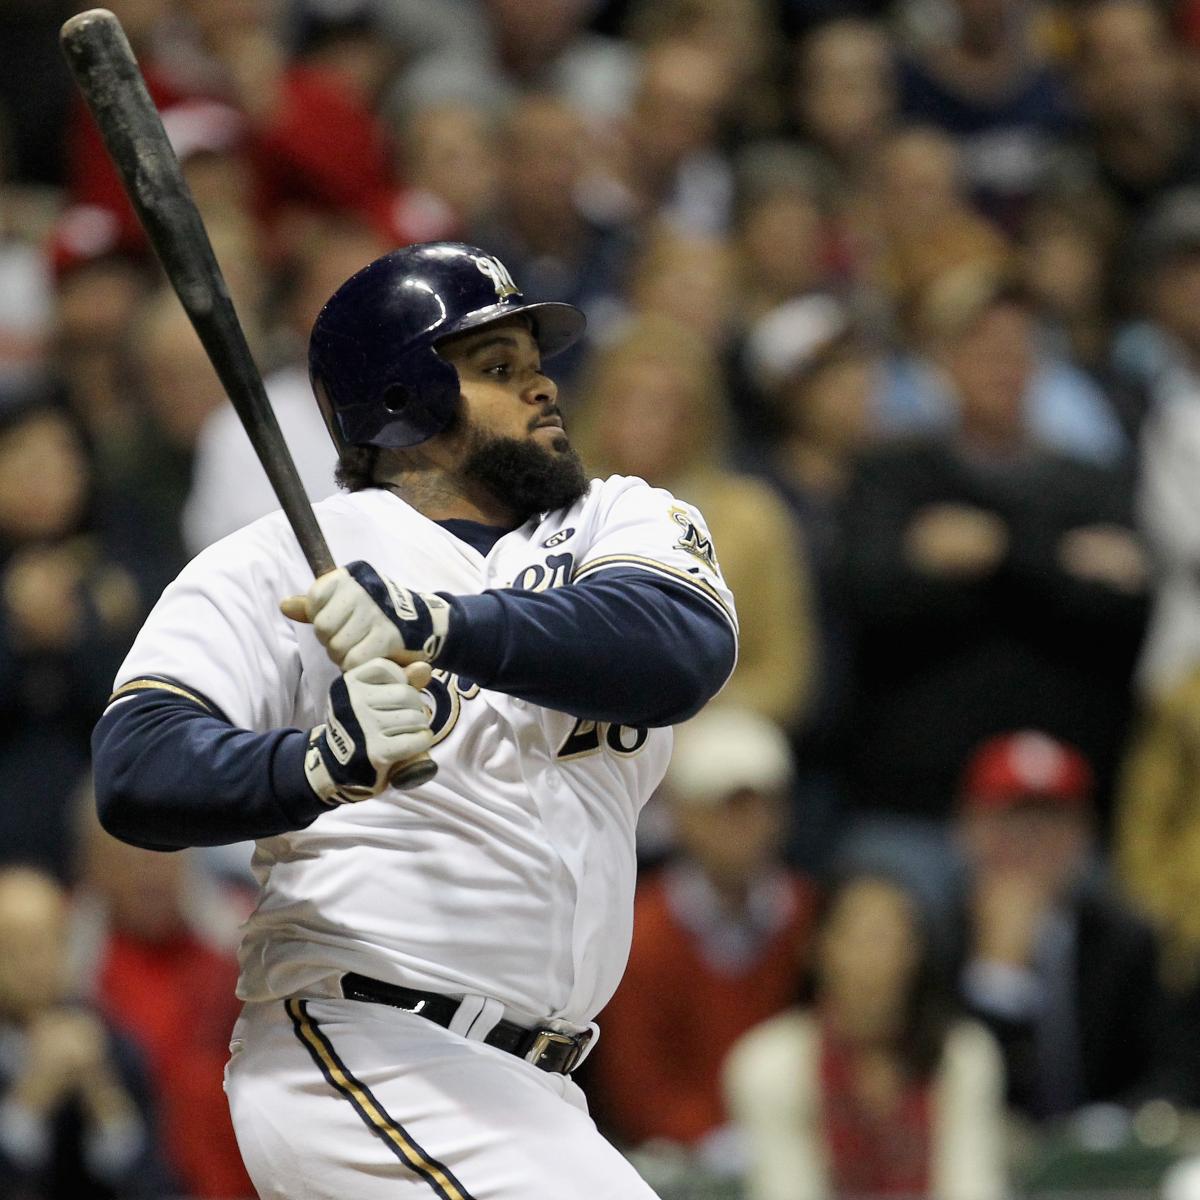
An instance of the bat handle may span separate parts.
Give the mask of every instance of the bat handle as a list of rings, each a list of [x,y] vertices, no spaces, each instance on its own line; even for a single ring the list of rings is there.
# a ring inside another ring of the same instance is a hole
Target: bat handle
[[[394,765],[389,772],[389,785],[400,788],[413,788],[431,780],[437,773],[437,765],[426,752],[422,752]],[[407,682],[419,691],[427,687],[432,679],[432,668],[428,662],[418,661],[398,664],[403,667]],[[293,596],[284,600],[281,606],[283,611],[290,619],[305,622],[309,621],[303,596]]]

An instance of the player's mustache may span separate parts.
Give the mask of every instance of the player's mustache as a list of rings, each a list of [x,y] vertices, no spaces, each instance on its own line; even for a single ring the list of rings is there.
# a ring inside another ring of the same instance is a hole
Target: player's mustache
[[[543,410],[529,421],[528,427],[528,431],[532,432],[539,427],[544,425],[555,418],[557,418],[560,425],[564,425],[561,411],[557,404]]]

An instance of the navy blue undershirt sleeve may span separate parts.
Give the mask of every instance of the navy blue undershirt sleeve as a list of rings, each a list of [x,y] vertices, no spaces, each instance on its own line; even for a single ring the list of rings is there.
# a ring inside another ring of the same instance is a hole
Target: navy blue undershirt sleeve
[[[94,729],[92,741],[95,787],[101,822],[108,831],[123,840],[149,849],[173,849],[188,846],[216,845],[269,836],[303,828],[329,808],[311,790],[302,769],[308,734],[292,728],[259,733],[239,729],[189,700],[158,688],[136,693],[111,705]]]
[[[736,647],[733,629],[721,612],[694,588],[646,572],[613,568],[567,586],[544,591],[490,590],[477,595],[448,596],[453,609],[449,636],[436,664],[483,686],[578,717],[627,725],[666,726],[693,716],[720,689],[734,666]]]

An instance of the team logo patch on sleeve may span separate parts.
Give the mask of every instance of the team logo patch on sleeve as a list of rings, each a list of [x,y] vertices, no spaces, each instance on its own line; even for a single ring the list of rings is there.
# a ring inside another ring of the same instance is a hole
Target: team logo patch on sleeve
[[[713,570],[718,570],[714,543],[700,528],[694,519],[684,508],[672,507],[670,511],[672,519],[685,531],[674,545],[698,558]]]

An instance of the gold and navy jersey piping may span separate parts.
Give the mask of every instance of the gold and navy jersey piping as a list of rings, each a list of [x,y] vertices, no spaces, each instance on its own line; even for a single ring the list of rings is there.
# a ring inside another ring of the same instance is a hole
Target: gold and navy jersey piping
[[[719,610],[736,632],[738,627],[735,615],[714,586],[706,578],[648,557],[632,555],[609,555],[587,561],[576,570],[572,578],[573,583],[595,572],[622,566],[628,566],[658,574],[691,587]]]
[[[106,707],[121,699],[140,693],[152,691],[163,691],[190,701],[214,715],[224,717],[219,707],[197,690],[185,686],[171,679],[154,676],[141,676],[125,683],[113,692],[106,703]]]

